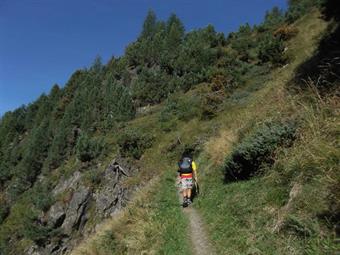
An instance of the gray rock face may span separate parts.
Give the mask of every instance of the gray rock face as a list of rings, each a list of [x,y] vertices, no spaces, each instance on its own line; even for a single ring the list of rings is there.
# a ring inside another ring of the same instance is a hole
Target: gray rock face
[[[61,226],[63,223],[66,216],[66,213],[64,207],[61,202],[57,202],[57,203],[53,205],[50,209],[48,213],[48,222],[53,228],[57,228]]]
[[[132,173],[132,169],[126,166],[126,163],[123,162],[122,164],[118,163],[117,160],[113,160],[105,171],[104,175],[102,188],[96,191],[93,195],[96,205],[96,214],[105,217],[112,216],[115,212],[119,210],[124,206],[127,199],[127,190],[120,185],[120,180],[127,177]],[[125,164],[125,167],[121,166]]]
[[[39,249],[37,245],[34,245],[30,247],[28,247],[30,248],[25,251],[25,254],[30,255],[41,255],[43,254],[39,252],[38,249]]]
[[[90,218],[92,222],[98,222],[113,215],[126,205],[131,191],[121,184],[123,180],[134,174],[135,170],[126,160],[119,158],[112,161],[102,174],[100,185],[97,189],[86,187],[82,181],[82,177],[83,173],[76,171],[70,178],[61,180],[58,185],[53,189],[53,196],[62,196],[65,194],[69,194],[68,198],[57,202],[53,205],[47,213],[45,219],[48,225],[57,230],[60,234],[49,241],[43,247],[33,246],[27,251],[27,254],[36,255],[53,254],[51,255],[67,254],[71,251],[73,246],[79,241],[79,237],[83,235],[89,234],[93,231],[95,226],[88,227],[87,223]]]
[[[83,186],[80,186],[74,193],[66,211],[66,217],[61,227],[64,231],[65,234],[71,234],[74,229],[77,230],[81,229],[86,221],[86,207],[89,200],[90,193],[90,189]]]
[[[55,195],[59,194],[67,190],[68,189],[76,187],[80,181],[82,175],[81,174],[79,171],[76,171],[71,177],[65,180],[60,181],[58,185],[54,188],[53,193]]]

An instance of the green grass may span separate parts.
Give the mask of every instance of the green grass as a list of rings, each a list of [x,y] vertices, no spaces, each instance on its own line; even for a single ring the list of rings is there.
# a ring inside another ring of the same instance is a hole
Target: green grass
[[[286,246],[281,244],[284,241],[271,232],[270,225],[273,221],[273,216],[270,212],[271,205],[282,204],[285,198],[281,193],[285,194],[286,192],[274,187],[265,187],[263,182],[259,179],[254,179],[247,181],[225,185],[222,181],[222,177],[208,175],[200,181],[204,183],[204,192],[198,201],[197,206],[202,212],[208,227],[211,238],[219,254],[259,254],[289,254],[288,252],[284,253],[281,248]],[[281,195],[279,196],[272,196],[273,193]]]
[[[158,237],[163,241],[158,252],[160,254],[190,254],[190,251],[187,238],[187,222],[188,222],[182,212],[182,209],[179,202],[174,184],[175,182],[174,178],[174,174],[169,170],[161,182],[161,187],[162,191],[157,194],[155,201],[157,208],[152,220],[157,223],[162,225],[162,230]]]

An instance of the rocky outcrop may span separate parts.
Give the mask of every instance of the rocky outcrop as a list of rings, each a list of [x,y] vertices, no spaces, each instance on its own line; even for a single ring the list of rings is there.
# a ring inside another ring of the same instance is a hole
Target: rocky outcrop
[[[65,209],[61,202],[57,202],[50,208],[48,216],[48,222],[53,228],[57,228],[61,226],[63,223],[66,216],[66,214]]]
[[[54,188],[53,193],[53,195],[57,195],[62,193],[69,189],[77,187],[78,184],[80,183],[82,174],[78,171],[76,171],[70,178],[59,181],[58,185]]]
[[[83,177],[84,173],[77,171],[70,177],[61,180],[53,191],[53,195],[58,198],[56,203],[51,206],[49,210],[44,216],[44,220],[46,224],[55,230],[59,234],[55,236],[42,247],[35,245],[31,247],[27,250],[27,254],[67,254],[76,243],[80,240],[81,236],[89,234],[94,230],[96,221],[98,223],[103,219],[109,217],[114,217],[115,213],[125,206],[130,196],[132,190],[122,185],[122,181],[135,173],[136,169],[123,159],[119,158],[113,160],[101,175],[99,187],[95,188],[86,186],[83,181]],[[92,224],[87,224],[90,220]]]
[[[86,208],[91,195],[90,190],[90,189],[83,186],[80,186],[73,194],[72,198],[67,207],[66,212],[66,216],[64,221],[61,227],[62,228],[64,233],[68,235],[69,235],[75,230],[81,230],[85,224],[87,220],[86,215]]]
[[[114,159],[104,173],[104,179],[103,183],[102,188],[96,191],[93,196],[96,204],[96,214],[104,217],[113,216],[115,212],[120,210],[124,206],[127,199],[128,194],[128,190],[119,184],[121,179],[127,177],[132,173],[132,169],[123,163],[120,164]]]

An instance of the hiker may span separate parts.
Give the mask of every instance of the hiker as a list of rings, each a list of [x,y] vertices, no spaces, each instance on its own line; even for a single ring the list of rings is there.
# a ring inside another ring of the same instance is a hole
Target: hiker
[[[182,193],[183,199],[183,207],[186,207],[192,203],[192,195],[193,181],[197,182],[197,167],[191,156],[187,154],[183,153],[181,159],[178,163],[179,168],[178,171],[178,180],[181,184]]]

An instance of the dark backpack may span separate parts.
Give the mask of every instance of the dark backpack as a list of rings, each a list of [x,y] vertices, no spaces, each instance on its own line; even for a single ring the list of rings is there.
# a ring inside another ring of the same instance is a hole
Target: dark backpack
[[[192,165],[192,159],[188,157],[183,157],[185,158],[182,158],[178,164],[179,166],[179,172],[182,174],[188,173],[192,173],[193,172]]]

